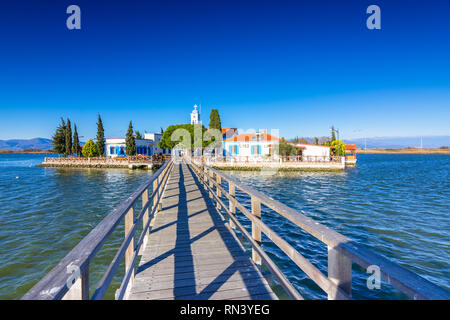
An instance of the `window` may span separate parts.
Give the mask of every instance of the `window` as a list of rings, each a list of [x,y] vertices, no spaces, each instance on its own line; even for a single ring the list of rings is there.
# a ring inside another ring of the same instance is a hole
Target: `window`
[[[239,153],[239,149],[237,145],[233,145],[229,147],[229,153],[232,155],[237,155]]]
[[[251,148],[251,152],[252,156],[254,154],[256,154],[260,155],[261,153],[261,146],[259,145],[253,145]]]

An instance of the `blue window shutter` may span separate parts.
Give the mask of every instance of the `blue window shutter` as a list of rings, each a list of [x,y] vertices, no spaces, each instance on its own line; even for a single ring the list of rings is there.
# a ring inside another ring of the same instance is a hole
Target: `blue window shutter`
[[[229,154],[232,154],[232,147],[230,144],[229,149]]]
[[[258,145],[258,153],[260,156],[261,152],[261,145]]]
[[[239,147],[237,144],[236,149],[236,154],[239,154]]]
[[[254,146],[251,146],[251,153],[253,156],[254,152]]]

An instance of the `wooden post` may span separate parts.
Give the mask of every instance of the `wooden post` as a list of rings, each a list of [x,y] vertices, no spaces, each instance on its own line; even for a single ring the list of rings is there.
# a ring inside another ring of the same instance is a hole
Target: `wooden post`
[[[160,211],[162,208],[161,198],[163,190],[162,183],[162,178],[160,174],[157,179],[157,183],[159,187],[158,192],[158,197],[159,201],[157,209],[157,211]]]
[[[209,174],[209,186],[212,190],[213,186],[213,176],[214,174],[210,169]],[[213,194],[212,191],[209,191],[209,197],[212,198],[213,198]]]
[[[132,206],[125,216],[125,237],[127,237],[133,226],[134,220],[134,209]],[[125,272],[128,270],[131,264],[134,253],[134,239],[131,239],[131,240],[125,254]],[[134,269],[131,274],[130,280],[128,285],[130,288],[134,281]]]
[[[153,208],[151,209],[155,209],[155,205],[158,201],[159,197],[159,190],[157,190],[158,186],[158,179],[155,179],[153,182],[153,191],[152,191],[154,195],[153,198]],[[155,214],[157,211],[156,209]]]
[[[62,299],[63,300],[89,300],[89,266],[87,266],[84,271],[80,274],[80,276],[76,281],[70,288],[68,292],[66,293]]]
[[[335,247],[328,246],[328,278],[347,294],[351,297],[352,291],[352,260],[343,254],[339,248]],[[333,290],[328,293],[328,299],[333,300],[338,299],[337,291]]]
[[[235,185],[231,183],[229,183],[229,193],[234,199],[235,197]],[[230,213],[234,215],[234,217],[236,212],[235,208],[235,204],[231,201],[229,201],[229,209]],[[234,230],[236,227],[233,221],[230,220],[230,228],[231,226]]]
[[[207,190],[208,176],[208,172],[206,167],[203,167],[203,171],[204,183],[204,189]]]
[[[216,174],[216,181],[219,186],[221,186],[221,179],[220,175]],[[220,187],[216,187],[217,196],[220,198],[221,196],[221,192],[219,188]],[[220,210],[221,208],[220,204],[219,203],[218,201],[217,204],[217,209]]]
[[[259,200],[258,201],[255,197],[251,197],[251,205],[252,213],[257,219],[261,219],[261,204]],[[254,240],[261,244],[261,232],[260,228],[256,224],[252,222],[252,236]],[[261,258],[258,254],[253,248],[252,250],[252,258],[255,263],[259,265],[261,265]]]
[[[148,188],[143,192],[142,197],[142,207],[143,207],[147,204],[149,197],[149,195]],[[144,213],[142,222],[143,224],[143,229],[144,229],[148,222],[149,218],[149,210],[147,207],[147,209]],[[144,236],[143,243],[141,247],[141,248],[145,248],[148,238],[149,233],[149,229],[148,229]],[[141,253],[142,255],[142,251],[141,249]]]

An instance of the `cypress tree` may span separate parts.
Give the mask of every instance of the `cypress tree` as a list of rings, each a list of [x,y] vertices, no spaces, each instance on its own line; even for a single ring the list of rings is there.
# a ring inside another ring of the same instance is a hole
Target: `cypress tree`
[[[75,123],[74,127],[73,142],[73,153],[75,153],[78,157],[80,154],[81,149],[80,151],[79,139],[77,131],[77,127]]]
[[[105,157],[105,145],[104,130],[102,122],[100,115],[98,115],[97,130],[96,144],[98,151],[99,156]]]
[[[63,118],[61,118],[61,123],[57,128],[54,135],[53,136],[53,151],[58,154],[63,154],[65,153],[65,149],[66,125]]]
[[[215,129],[222,130],[220,117],[217,109],[212,109],[210,115],[210,119],[209,128],[211,129]]]
[[[72,146],[73,148],[72,141],[72,133],[70,119],[67,119],[66,127],[65,140],[65,155],[67,156],[72,154]]]
[[[126,146],[125,151],[126,155],[131,156],[137,155],[136,154],[136,148],[135,139],[133,135],[133,129],[132,122],[130,121],[128,129],[126,136]]]
[[[334,126],[331,127],[331,133],[332,131],[331,136],[331,142],[335,141],[336,139]]]

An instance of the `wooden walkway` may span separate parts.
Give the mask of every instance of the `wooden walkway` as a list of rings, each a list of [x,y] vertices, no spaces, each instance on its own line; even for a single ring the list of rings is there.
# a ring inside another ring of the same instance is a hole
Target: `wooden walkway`
[[[157,213],[152,224],[153,226],[145,248],[143,248],[142,257],[127,298],[132,299],[256,299],[268,300],[277,299],[263,276],[215,208],[214,204],[195,174],[187,164],[176,164],[170,175],[162,201],[162,210]]]
[[[263,193],[253,189],[240,181],[195,159],[186,158],[181,165],[170,159],[117,206],[94,228],[49,272],[21,298],[27,300],[93,299],[99,300],[105,297],[121,264],[125,261],[125,270],[120,286],[115,292],[115,299],[190,299],[195,300],[218,299],[278,299],[255,264],[261,262],[291,299],[302,300],[302,296],[265,251],[261,243],[262,235],[285,254],[312,281],[326,293],[329,299],[352,299],[353,264],[365,269],[371,266],[378,266],[383,286],[389,284],[413,299],[450,300],[450,292],[425,279],[345,236],[321,224]],[[324,273],[271,228],[262,220],[262,205],[265,210],[270,210],[320,241],[327,251],[328,272]],[[89,286],[91,263],[111,235],[120,224],[124,226],[124,238],[114,257],[93,291]],[[226,214],[227,221],[234,226],[251,246],[252,258],[244,249],[221,213]],[[238,209],[241,218],[247,218],[251,225],[251,234],[235,216]],[[360,288],[367,280],[357,277]],[[215,205],[222,207],[220,214]],[[244,205],[244,198],[250,200]]]

